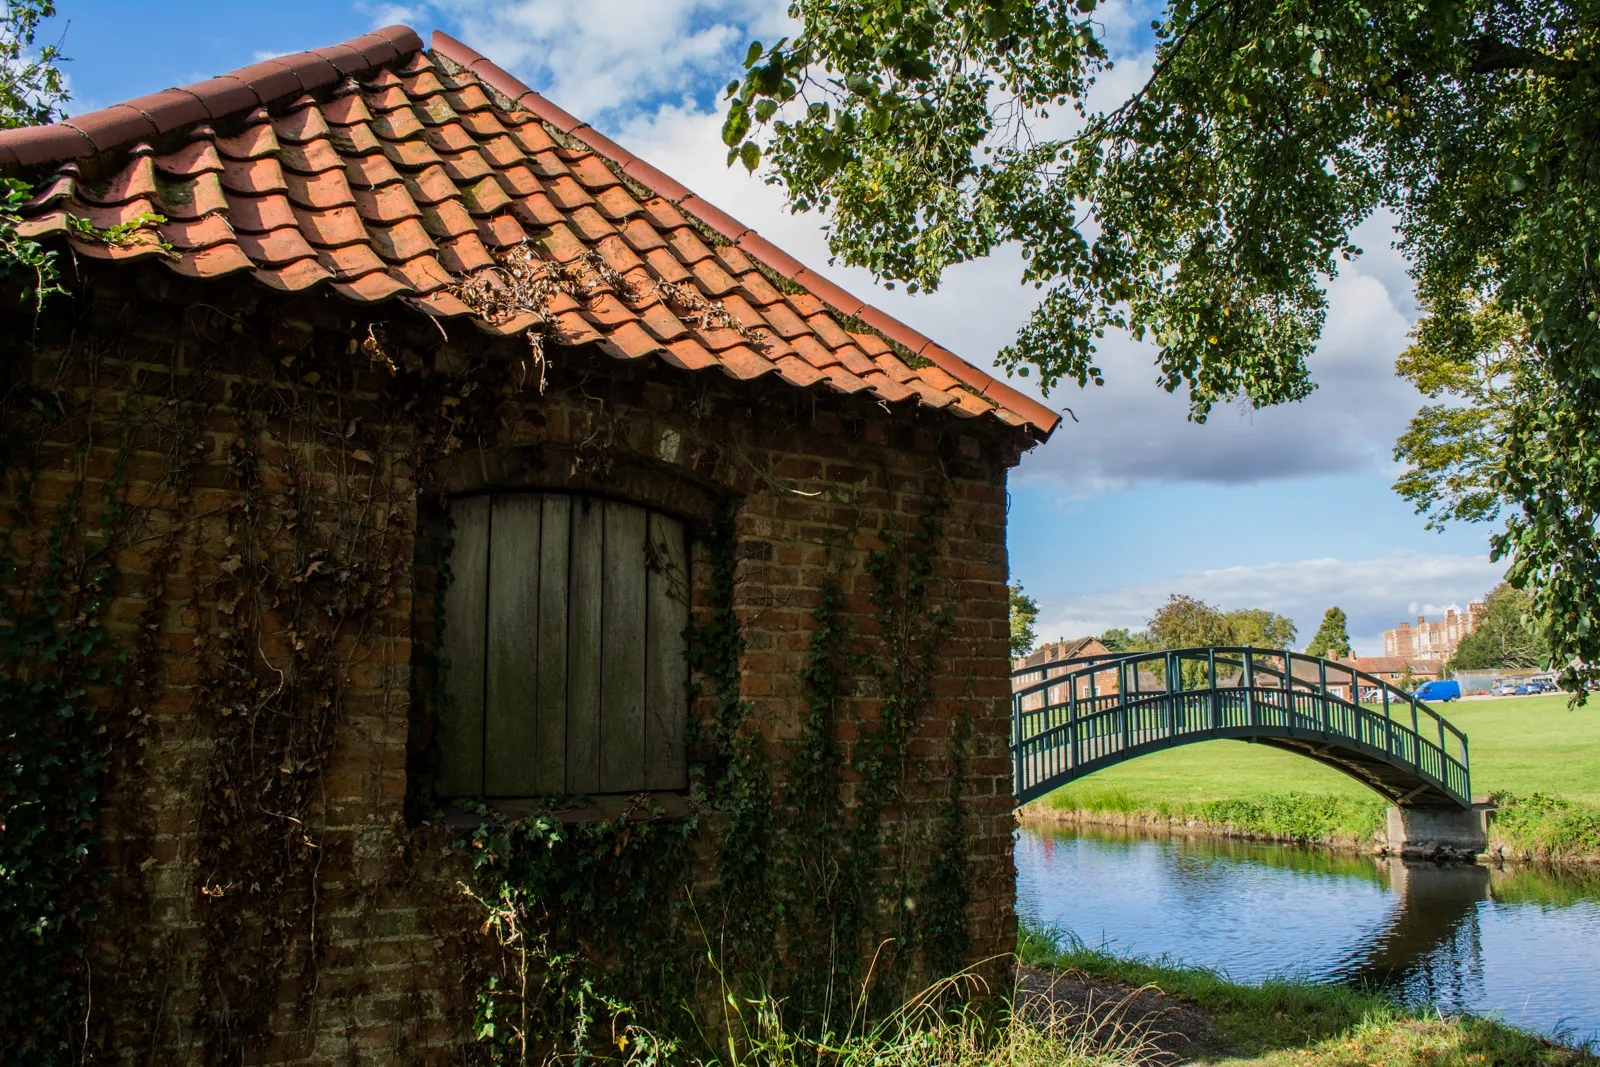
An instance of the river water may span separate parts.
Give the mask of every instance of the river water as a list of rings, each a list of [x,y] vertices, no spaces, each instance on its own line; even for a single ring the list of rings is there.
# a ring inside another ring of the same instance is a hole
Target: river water
[[[1483,1015],[1579,1041],[1600,1038],[1600,871],[1499,870],[1467,865],[1442,866],[1203,837],[1145,835],[1094,828],[1042,828],[1031,824],[1019,831],[1016,846],[1019,914],[1068,930],[1090,946],[1210,968],[1247,983],[1273,977],[1383,986],[1410,1000]]]

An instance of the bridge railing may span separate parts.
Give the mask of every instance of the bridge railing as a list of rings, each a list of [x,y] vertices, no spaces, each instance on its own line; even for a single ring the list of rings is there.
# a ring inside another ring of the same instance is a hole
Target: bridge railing
[[[1028,780],[1040,781],[1141,746],[1227,730],[1234,734],[1255,727],[1344,738],[1411,768],[1458,798],[1471,797],[1467,736],[1413,695],[1377,677],[1344,664],[1294,652],[1239,646],[1221,646],[1201,649],[1166,650],[1087,657],[1023,668],[1014,672],[1013,741],[1019,796]],[[1347,686],[1348,698],[1334,691]]]

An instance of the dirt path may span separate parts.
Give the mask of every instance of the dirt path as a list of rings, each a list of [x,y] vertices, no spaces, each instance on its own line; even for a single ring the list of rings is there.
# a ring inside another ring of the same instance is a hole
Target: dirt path
[[[1063,1013],[1088,1020],[1097,1044],[1110,1048],[1144,1047],[1144,1062],[1165,1067],[1175,1067],[1216,1052],[1211,1020],[1187,1002],[1149,987],[1139,989],[1070,972],[1055,972],[1023,965],[1018,966],[1018,999],[1025,1013]]]

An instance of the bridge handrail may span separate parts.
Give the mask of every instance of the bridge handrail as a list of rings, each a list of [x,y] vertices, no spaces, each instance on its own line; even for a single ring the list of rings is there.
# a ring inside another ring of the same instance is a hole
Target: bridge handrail
[[[1412,731],[1424,740],[1420,720],[1427,718],[1438,738],[1437,746],[1446,757],[1466,768],[1468,753],[1466,735],[1415,695],[1369,673],[1339,662],[1292,651],[1240,645],[1114,653],[1014,668],[1013,677],[1043,671],[1046,677],[1013,691],[1014,709],[1023,715],[1022,698],[1038,693],[1045,693],[1045,707],[1058,707],[1068,702],[1050,703],[1047,691],[1070,684],[1069,693],[1075,696],[1079,679],[1089,678],[1092,690],[1094,677],[1114,669],[1123,677],[1122,671],[1132,664],[1137,682],[1137,666],[1144,662],[1160,662],[1177,667],[1177,688],[1173,687],[1169,670],[1163,691],[1168,694],[1246,687],[1218,685],[1216,665],[1239,668],[1241,683],[1247,675],[1252,681],[1258,671],[1281,682],[1287,673],[1290,684],[1271,687],[1293,689],[1297,683],[1306,691],[1366,711],[1359,699],[1359,679],[1382,691],[1384,719],[1392,721],[1392,705],[1397,702],[1411,709]],[[1202,689],[1182,688],[1182,663],[1203,658],[1208,667],[1208,685]],[[1350,678],[1353,699],[1347,701],[1327,693],[1327,671],[1331,669]],[[1296,661],[1318,666],[1318,682],[1295,677],[1293,665]],[[1461,753],[1459,760],[1450,754],[1443,738],[1447,732],[1455,737]],[[1281,670],[1259,660],[1283,660]],[[1074,668],[1050,674],[1051,668]],[[1237,660],[1217,659],[1237,655]]]

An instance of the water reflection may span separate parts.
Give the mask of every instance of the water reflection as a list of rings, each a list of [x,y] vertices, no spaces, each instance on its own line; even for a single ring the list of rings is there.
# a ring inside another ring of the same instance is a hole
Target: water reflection
[[[1423,864],[1204,838],[1152,837],[1114,831],[1026,830],[1018,835],[1019,911],[1068,928],[1090,943],[1217,968],[1245,981],[1277,976],[1378,985],[1413,999],[1488,1014],[1541,1029],[1571,1028],[1581,1037],[1600,1035],[1600,875]]]

